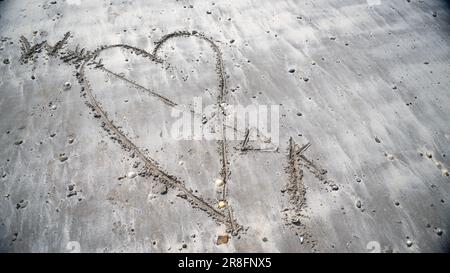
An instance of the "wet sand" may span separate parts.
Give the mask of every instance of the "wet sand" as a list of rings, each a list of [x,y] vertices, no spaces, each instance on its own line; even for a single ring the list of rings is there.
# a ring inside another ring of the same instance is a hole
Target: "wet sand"
[[[450,154],[450,50],[449,7],[446,1],[250,1],[211,2],[207,1],[65,1],[5,1],[0,2],[0,252],[11,252],[314,252],[445,252],[449,250]],[[262,135],[250,140],[253,130],[239,130],[242,139],[200,140],[176,140],[170,137],[174,111],[193,112],[194,97],[200,97],[204,105],[215,105],[216,112],[209,117],[198,116],[202,128],[215,124],[226,131],[227,105],[279,105],[279,143]],[[257,149],[260,144],[270,149]]]

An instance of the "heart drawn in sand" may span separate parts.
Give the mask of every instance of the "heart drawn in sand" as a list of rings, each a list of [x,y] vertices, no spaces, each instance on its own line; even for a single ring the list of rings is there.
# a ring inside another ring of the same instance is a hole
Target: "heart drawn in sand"
[[[144,57],[153,62],[163,64],[165,61],[158,56],[161,47],[171,39],[183,37],[195,37],[207,43],[212,49],[216,58],[216,71],[218,78],[218,92],[216,102],[218,107],[217,116],[217,120],[222,130],[222,139],[217,141],[220,158],[220,163],[221,197],[217,205],[211,204],[192,190],[187,188],[184,181],[165,170],[152,158],[144,153],[140,148],[127,137],[125,132],[120,129],[108,115],[95,96],[92,86],[86,76],[87,71],[86,68],[89,63],[92,64],[92,59],[86,59],[81,65],[79,71],[79,78],[88,98],[91,109],[102,119],[104,127],[112,136],[112,138],[119,142],[124,149],[135,154],[141,160],[145,163],[146,173],[154,178],[161,183],[180,192],[179,196],[184,198],[195,208],[201,209],[218,222],[225,225],[230,233],[237,234],[241,228],[234,218],[232,208],[228,202],[228,190],[229,162],[227,158],[227,141],[225,137],[225,125],[223,124],[224,114],[223,103],[226,102],[226,82],[222,55],[219,48],[212,39],[208,38],[197,32],[176,32],[165,36],[157,42],[155,47],[151,53],[141,49],[132,46],[121,44],[102,47],[94,52],[92,56],[96,56],[105,51],[115,48],[120,48],[135,53]],[[171,107],[177,107],[180,105],[174,100],[164,96],[122,75],[113,71],[97,62],[96,68],[100,69],[106,73],[126,82],[156,98],[162,103]]]

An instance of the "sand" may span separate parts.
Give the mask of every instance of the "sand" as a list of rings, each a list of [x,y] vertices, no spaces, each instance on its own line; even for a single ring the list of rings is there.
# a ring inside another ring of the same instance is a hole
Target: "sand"
[[[449,7],[446,1],[229,1],[33,1],[0,1],[0,252],[420,252],[449,252],[450,169],[450,80]],[[238,128],[227,123],[234,106],[252,107],[267,106],[278,123],[277,134],[254,128]],[[192,114],[194,130],[214,131],[215,139],[176,139],[173,130],[178,114]],[[200,97],[202,106],[211,106],[211,112],[199,113],[196,101]],[[227,132],[240,137],[234,140]]]

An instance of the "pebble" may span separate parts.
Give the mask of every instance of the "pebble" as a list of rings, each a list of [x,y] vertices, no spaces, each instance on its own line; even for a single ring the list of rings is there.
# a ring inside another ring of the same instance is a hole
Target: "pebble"
[[[442,166],[441,162],[437,161],[435,161],[435,164],[437,168],[441,169],[442,167]]]
[[[168,190],[168,187],[165,185],[163,185],[160,190],[159,192],[162,196],[163,195],[167,194]]]
[[[339,187],[336,185],[332,185],[332,187],[331,187],[333,191],[335,191],[339,190]]]
[[[359,208],[361,208],[362,205],[360,200],[359,199],[356,203],[356,207]]]
[[[16,209],[23,209],[27,207],[28,203],[29,202],[25,200],[21,200],[16,206]]]
[[[6,59],[3,60],[4,65],[5,64],[9,64],[10,62],[10,60],[6,58]]]
[[[127,177],[131,179],[136,177],[137,175],[135,172],[131,171],[129,173],[128,171]]]
[[[299,218],[293,218],[291,221],[291,223],[297,226],[301,226],[301,222]]]
[[[432,154],[430,152],[426,152],[426,155],[428,158],[432,158]]]
[[[224,201],[220,201],[218,204],[218,208],[222,209],[226,207],[226,202]]]
[[[407,247],[411,247],[413,244],[413,242],[411,240],[407,240],[406,243]]]
[[[296,70],[293,68],[292,68],[287,71],[290,73],[294,73]]]
[[[13,143],[16,145],[20,145],[24,142],[22,140],[18,140]]]
[[[64,85],[64,90],[69,90],[71,87],[71,83],[69,82],[65,82]]]
[[[375,141],[378,143],[381,143],[380,139],[377,137],[375,137]]]
[[[360,178],[356,178],[356,182],[360,183],[361,181],[361,179]]]
[[[439,236],[441,236],[443,233],[442,229],[438,228],[436,230],[436,234]]]
[[[394,202],[395,206],[399,206],[400,205],[399,201],[396,201]]]
[[[56,110],[57,108],[58,107],[54,104],[49,108],[52,110]]]
[[[263,242],[267,242],[269,240],[265,237],[263,237],[262,240]]]
[[[217,245],[226,244],[227,244],[229,240],[229,236],[226,234],[224,235],[219,235],[216,242]]]
[[[449,175],[449,171],[447,169],[443,169],[445,170],[442,170],[443,175],[448,177]]]
[[[59,156],[59,160],[62,162],[66,161],[67,159],[68,161],[68,156],[64,155],[66,154],[62,154]]]
[[[224,181],[221,179],[219,178],[215,180],[215,186],[218,187],[222,187],[224,185]]]

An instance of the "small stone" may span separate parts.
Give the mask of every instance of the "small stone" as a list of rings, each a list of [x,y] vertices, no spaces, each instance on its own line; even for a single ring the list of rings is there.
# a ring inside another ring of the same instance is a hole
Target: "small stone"
[[[66,162],[64,161],[68,160],[68,156],[64,155],[66,154],[61,154],[59,158],[60,162]]]
[[[71,83],[69,82],[65,82],[64,85],[64,90],[69,90],[71,87]]]
[[[182,248],[187,248],[187,244],[185,242],[183,245],[182,243]]]
[[[163,185],[160,190],[159,192],[162,196],[163,195],[167,194],[168,190],[168,187],[165,185]]]
[[[443,169],[445,170],[442,170],[443,175],[448,177],[449,175],[449,171],[447,169]]]
[[[220,201],[218,204],[218,208],[222,209],[226,207],[226,202],[224,201]]]
[[[287,71],[290,73],[294,73],[296,70],[293,68],[292,68]]]
[[[333,191],[335,191],[339,190],[339,187],[336,185],[332,185],[331,187]]]
[[[28,203],[28,201],[26,200],[22,200],[16,205],[16,209],[23,209],[27,207]]]
[[[400,204],[399,201],[394,201],[394,205],[397,206],[401,205]]]
[[[69,138],[68,143],[71,144],[74,142],[74,138]]]
[[[56,110],[57,108],[58,107],[54,104],[49,108],[52,110]]]
[[[378,143],[381,143],[380,139],[377,137],[375,137],[375,141]]]
[[[336,40],[336,37],[335,36],[331,36],[330,39],[330,40],[334,40],[332,41]]]
[[[360,183],[362,181],[361,178],[356,178],[356,182]]]
[[[302,79],[306,82],[310,81],[309,80],[309,78],[305,77]]]
[[[128,171],[127,177],[131,179],[136,177],[137,176],[136,172],[130,171],[129,173]]]
[[[20,145],[24,142],[22,140],[18,140],[13,143],[16,145]]]
[[[362,204],[360,200],[359,199],[356,203],[356,207],[359,208],[361,208]]]
[[[301,222],[299,218],[293,218],[291,221],[291,223],[295,225],[296,226],[301,226]]]
[[[3,60],[4,65],[5,64],[9,64],[10,62],[11,61],[7,58]]]
[[[226,234],[224,235],[219,235],[216,242],[217,245],[226,244],[227,244],[229,240],[229,236]]]
[[[223,179],[218,178],[218,179],[215,180],[215,186],[217,187],[221,187],[225,184],[224,183]]]
[[[263,242],[267,242],[269,240],[265,237],[263,237],[262,240]]]
[[[300,243],[303,244],[304,242],[304,237],[302,236],[300,236]]]
[[[406,243],[407,247],[411,247],[413,244],[413,242],[411,240],[407,240]]]
[[[439,236],[441,236],[443,233],[442,229],[438,228],[436,230],[436,234]]]
[[[205,13],[210,14],[211,14],[211,11],[208,11]]]
[[[298,111],[297,116],[302,116],[302,114],[303,113],[299,112]]]
[[[426,152],[426,156],[431,159],[432,158],[432,154],[430,152]]]
[[[231,41],[230,39],[230,44],[234,43],[235,41],[233,38]]]

